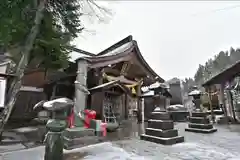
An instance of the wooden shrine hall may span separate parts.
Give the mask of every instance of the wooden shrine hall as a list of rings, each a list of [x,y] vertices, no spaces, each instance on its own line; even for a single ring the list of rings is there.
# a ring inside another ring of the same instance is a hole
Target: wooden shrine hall
[[[96,111],[97,115],[97,119],[101,119],[107,122],[108,117],[106,112],[111,112],[116,118],[119,122],[120,121],[128,118],[132,110],[137,109],[141,112],[142,108],[141,96],[142,94],[141,87],[145,86],[149,86],[157,81],[163,84],[164,80],[154,72],[144,59],[135,40],[133,40],[132,36],[129,36],[113,45],[101,52],[92,56],[83,56],[76,60],[76,63],[72,63],[72,64],[66,71],[69,76],[58,80],[54,82],[55,85],[60,82],[62,83],[66,81],[70,84],[74,85],[74,83],[76,76],[77,65],[79,61],[83,61],[87,63],[87,69],[86,84],[88,89],[91,94],[87,96],[86,103],[86,108],[92,109]],[[73,88],[71,92],[74,92]]]

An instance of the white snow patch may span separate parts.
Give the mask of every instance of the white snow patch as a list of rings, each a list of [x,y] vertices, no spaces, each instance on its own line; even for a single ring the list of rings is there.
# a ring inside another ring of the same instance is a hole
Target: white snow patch
[[[88,154],[87,156],[82,159],[84,160],[98,160],[102,159],[107,160],[151,160],[144,157],[136,155],[136,154],[126,152],[125,150],[119,147],[114,146],[112,143],[108,142],[103,142],[105,143],[94,144],[96,145],[91,145],[77,149],[72,150],[68,152],[74,153],[75,152],[87,152]]]

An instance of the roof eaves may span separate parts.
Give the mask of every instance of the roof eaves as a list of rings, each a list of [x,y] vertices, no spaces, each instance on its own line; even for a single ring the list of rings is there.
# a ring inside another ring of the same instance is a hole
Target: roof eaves
[[[137,54],[143,63],[144,63],[145,67],[147,67],[147,68],[154,76],[158,78],[158,81],[162,83],[166,81],[162,78],[151,68],[142,55],[138,46],[137,41],[133,40],[133,45],[135,46],[137,53]]]
[[[118,54],[105,55],[90,57],[81,57],[75,61],[84,60],[85,60],[89,62],[90,63],[103,62],[107,60],[107,61],[111,61],[118,58],[124,57],[131,53],[133,51],[134,47],[135,46],[132,46],[123,51],[118,53]]]
[[[83,56],[85,57],[80,57],[74,61],[77,62],[81,60],[84,60],[88,62],[91,62],[91,58],[87,57]]]
[[[132,35],[130,35],[120,41],[116,43],[104,50],[97,54],[97,56],[103,55],[115,49],[116,48],[121,46],[125,44],[126,43],[131,42],[133,38],[132,39]]]

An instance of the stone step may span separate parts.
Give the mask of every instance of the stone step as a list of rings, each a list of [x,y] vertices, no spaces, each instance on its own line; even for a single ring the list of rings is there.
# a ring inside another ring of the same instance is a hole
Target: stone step
[[[144,140],[152,142],[161,144],[166,145],[172,145],[178,143],[184,142],[184,137],[182,136],[178,136],[170,138],[165,138],[152,136],[144,134],[143,134],[140,136],[141,140]]]
[[[70,150],[71,149],[87,146],[93,144],[95,144],[100,143],[104,141],[104,137],[90,136],[86,136],[84,137],[71,139],[64,136],[63,139],[64,137],[64,149]]]
[[[213,125],[211,124],[201,124],[193,123],[189,123],[188,126],[190,128],[204,129],[212,129],[213,127]]]
[[[204,124],[209,124],[210,123],[210,119],[209,118],[201,117],[190,117],[190,120],[189,118],[190,123]]]
[[[82,127],[76,127],[74,128],[67,128],[63,133],[64,136],[71,139],[75,138],[79,138],[87,136],[95,136],[95,131],[96,130]]]
[[[170,114],[167,112],[152,112],[151,117],[152,119],[161,120],[170,120]]]
[[[208,116],[208,113],[204,112],[192,112],[192,117],[204,117]]]
[[[178,135],[178,130],[174,129],[170,130],[164,130],[152,128],[146,128],[145,133],[147,135],[158,137],[168,138],[173,137],[179,136]]]
[[[216,128],[208,129],[204,129],[190,128],[186,128],[185,131],[199,133],[205,133],[205,134],[209,133],[213,133],[217,131],[217,129]]]
[[[152,119],[148,120],[148,128],[152,128],[166,130],[170,130],[174,128],[174,124],[172,120],[155,120]]]

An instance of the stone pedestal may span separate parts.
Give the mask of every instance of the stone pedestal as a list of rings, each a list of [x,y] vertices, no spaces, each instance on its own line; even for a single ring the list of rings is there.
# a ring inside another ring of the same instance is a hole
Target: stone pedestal
[[[141,135],[141,140],[145,140],[148,141],[158,143],[165,145],[172,145],[178,143],[184,142],[184,137],[178,135],[178,130],[176,129],[174,129],[174,124],[172,120],[171,121],[170,116],[167,112],[155,111],[153,112],[152,113],[151,118],[152,119],[148,120],[148,128],[146,128],[145,132],[146,133]]]
[[[81,147],[88,145],[95,144],[101,142],[102,138],[102,137],[95,136],[95,131],[94,129],[79,127],[79,128],[77,127],[73,128],[68,128],[64,131],[63,135],[64,143],[64,149],[70,150],[68,149],[73,149]]]
[[[211,122],[210,124],[210,119],[208,117],[208,113],[199,111],[197,112],[193,112],[192,115],[189,120],[190,120],[190,123],[188,124],[188,128],[185,129],[185,131],[200,133],[212,133],[217,131],[217,129],[213,128],[213,126]]]

